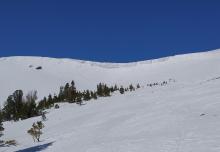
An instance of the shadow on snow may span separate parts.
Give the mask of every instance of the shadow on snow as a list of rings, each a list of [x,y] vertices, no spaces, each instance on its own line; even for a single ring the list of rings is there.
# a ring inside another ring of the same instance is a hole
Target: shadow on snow
[[[38,152],[44,150],[53,144],[55,142],[52,142],[45,144],[32,147],[21,150],[15,151],[18,152]]]

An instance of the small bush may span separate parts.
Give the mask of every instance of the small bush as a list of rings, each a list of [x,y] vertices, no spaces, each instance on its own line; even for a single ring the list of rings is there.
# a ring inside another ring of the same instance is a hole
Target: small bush
[[[59,109],[59,105],[57,104],[55,104],[54,108],[57,109]]]
[[[18,145],[16,141],[17,140],[7,140],[9,141],[5,141],[5,145],[8,146],[17,146]]]
[[[31,135],[35,143],[35,138],[39,143],[40,139],[40,136],[44,133],[41,131],[44,127],[44,124],[40,121],[36,122],[38,123],[33,123],[32,128],[27,131],[27,133]]]
[[[43,67],[40,66],[36,67],[36,70],[41,70],[42,68]]]

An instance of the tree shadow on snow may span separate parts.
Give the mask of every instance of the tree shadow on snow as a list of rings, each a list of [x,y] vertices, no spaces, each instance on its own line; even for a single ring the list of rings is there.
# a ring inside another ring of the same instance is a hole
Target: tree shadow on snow
[[[38,152],[44,150],[53,144],[55,142],[52,142],[45,144],[32,147],[21,150],[15,151],[18,152]]]

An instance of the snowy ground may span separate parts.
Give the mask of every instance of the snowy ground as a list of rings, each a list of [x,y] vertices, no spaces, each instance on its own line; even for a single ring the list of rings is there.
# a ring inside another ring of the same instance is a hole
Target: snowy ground
[[[111,97],[90,101],[84,106],[80,106],[73,104],[61,104],[59,109],[49,109],[47,116],[48,120],[45,123],[44,133],[39,143],[34,143],[31,137],[26,133],[33,123],[41,118],[37,117],[17,122],[4,122],[5,129],[3,139],[16,139],[19,145],[15,147],[1,147],[0,151],[5,152],[18,151],[22,152],[39,151],[59,152],[63,151],[76,152],[220,152],[220,51],[216,51],[206,53],[186,55],[168,58],[162,60],[133,63],[128,65],[124,64],[103,64],[97,63],[93,65],[89,62],[85,64],[78,61],[70,61],[75,66],[80,66],[83,68],[76,68],[79,73],[70,76],[65,74],[62,78],[75,77],[78,84],[83,84],[79,87],[91,87],[101,80],[108,83],[119,82],[123,83],[140,82],[143,87],[135,92],[130,92],[123,95],[116,93]],[[35,81],[44,80],[46,83],[46,77],[50,75],[56,77],[51,79],[56,83],[48,86],[58,85],[57,80],[61,79],[62,74],[59,72],[51,74],[56,70],[45,71],[48,67],[53,70],[52,63],[60,61],[52,58],[49,65],[44,57],[45,62],[39,62],[45,68],[41,71],[37,71],[30,69],[29,73],[25,70],[21,71],[34,77],[26,79]],[[0,68],[9,65],[8,68],[17,67],[21,70],[30,58],[21,60],[22,65],[13,63],[18,60],[18,57],[14,58],[0,59]],[[146,82],[161,82],[170,78],[175,79],[175,82],[172,81],[165,86],[147,87]],[[66,59],[61,61],[62,68],[57,65],[57,69],[67,72],[69,70],[63,69]],[[7,73],[0,76],[0,80],[4,85]],[[87,84],[88,80],[95,80],[91,84]],[[29,85],[25,83],[23,88],[29,88]],[[17,80],[20,79],[20,71],[18,74]],[[36,64],[38,60],[43,60],[36,57]],[[45,90],[50,91],[50,86]],[[6,67],[3,72],[7,72]],[[84,73],[90,73],[89,76]]]

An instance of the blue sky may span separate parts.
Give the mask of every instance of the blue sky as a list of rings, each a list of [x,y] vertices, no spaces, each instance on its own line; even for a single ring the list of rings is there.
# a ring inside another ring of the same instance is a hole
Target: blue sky
[[[124,1],[120,0],[80,0],[78,1],[72,0],[0,0],[0,56],[15,56],[19,55],[34,56],[66,57],[71,58],[98,61],[123,62],[136,61],[192,52],[210,50],[220,48],[220,19],[220,2],[216,0],[209,1],[207,0],[149,0],[142,1],[136,0],[128,0]]]

